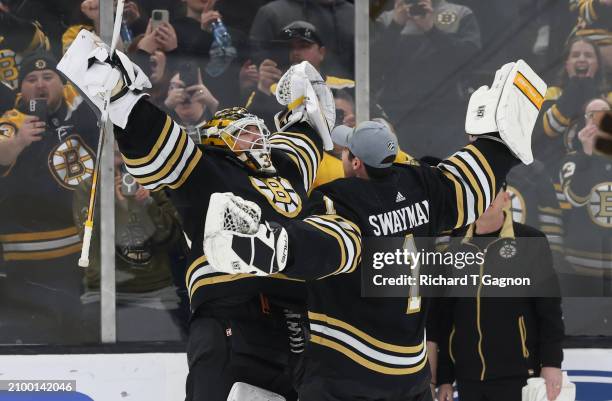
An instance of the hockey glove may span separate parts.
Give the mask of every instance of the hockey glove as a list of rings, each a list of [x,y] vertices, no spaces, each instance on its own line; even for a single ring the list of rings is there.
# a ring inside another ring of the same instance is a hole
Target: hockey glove
[[[305,61],[290,67],[288,71],[283,75],[278,83],[276,91],[276,100],[288,109],[279,113],[275,116],[275,124],[278,131],[284,131],[292,124],[302,121],[306,121],[315,129],[322,139],[325,150],[333,150],[333,143],[330,135],[335,123],[335,104],[332,93],[320,74],[309,62]]]
[[[466,116],[465,131],[471,135],[485,135],[496,140],[501,140],[510,150],[513,154],[525,164],[530,164],[533,160],[531,145],[531,137],[547,88],[544,82],[522,59],[514,63],[509,63],[501,67],[496,73],[494,81],[491,87],[483,86],[473,93],[470,99]],[[495,133],[499,131],[499,139]]]
[[[216,193],[211,196],[206,219],[203,248],[210,264],[215,270],[229,274],[246,273],[263,276],[282,271],[286,266],[288,250],[288,237],[285,229],[275,223],[268,223],[260,224],[261,211],[255,203],[244,200],[230,193]]]
[[[104,107],[104,102],[106,91],[111,90],[111,101],[108,107],[109,118],[115,125],[125,128],[130,112],[138,100],[145,95],[141,90],[152,87],[148,78],[136,64],[132,63],[124,53],[116,50],[113,56],[109,57],[110,48],[91,32],[83,29],[79,33],[56,67],[66,78],[72,82],[95,112],[100,114]]]

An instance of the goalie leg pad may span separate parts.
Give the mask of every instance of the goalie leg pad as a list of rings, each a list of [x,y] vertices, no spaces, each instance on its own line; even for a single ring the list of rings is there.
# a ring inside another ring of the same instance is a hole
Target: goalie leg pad
[[[264,389],[242,382],[236,382],[232,387],[228,396],[227,401],[285,401],[284,397],[280,395]]]

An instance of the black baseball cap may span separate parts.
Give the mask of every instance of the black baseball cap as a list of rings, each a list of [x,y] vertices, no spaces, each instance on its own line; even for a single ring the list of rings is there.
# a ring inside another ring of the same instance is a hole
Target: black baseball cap
[[[281,30],[280,37],[283,40],[299,39],[304,40],[311,43],[315,43],[320,46],[324,46],[324,45],[319,35],[318,35],[316,27],[312,24],[308,22],[299,20],[291,23],[287,25]]]

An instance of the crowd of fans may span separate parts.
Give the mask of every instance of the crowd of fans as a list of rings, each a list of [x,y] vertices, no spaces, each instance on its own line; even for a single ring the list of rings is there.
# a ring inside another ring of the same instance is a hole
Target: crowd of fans
[[[511,210],[516,221],[531,224],[547,234],[558,268],[575,275],[588,269],[590,275],[609,280],[612,269],[612,203],[610,181],[612,162],[592,152],[592,143],[598,132],[593,117],[609,108],[612,97],[609,72],[612,68],[612,0],[528,0],[514,1],[380,0],[371,2],[371,115],[393,126],[403,150],[415,157],[444,157],[464,143],[463,120],[469,94],[488,80],[500,64],[523,57],[548,81],[549,87],[534,134],[535,164],[509,176]],[[99,255],[94,255],[90,269],[83,271],[75,267],[80,247],[79,237],[97,139],[96,118],[72,87],[55,70],[55,65],[81,28],[99,32],[99,0],[63,0],[50,3],[41,0],[0,0],[0,246],[0,316],[8,322],[0,334],[0,343],[48,343],[97,341],[97,316],[91,305],[99,302]],[[200,128],[218,109],[242,105],[273,126],[276,83],[289,66],[307,59],[321,73],[336,98],[337,124],[355,126],[354,77],[354,4],[346,0],[126,0],[121,46],[152,80],[151,100],[174,117],[199,142]],[[184,334],[187,303],[182,276],[186,242],[181,233],[179,217],[164,193],[152,194],[132,181],[118,158],[116,162],[116,200],[117,286],[120,321],[132,319],[134,308],[147,309],[149,324],[124,337],[148,339],[150,328],[174,321],[179,330],[158,334],[180,340]],[[612,288],[597,288],[597,295],[610,295]]]

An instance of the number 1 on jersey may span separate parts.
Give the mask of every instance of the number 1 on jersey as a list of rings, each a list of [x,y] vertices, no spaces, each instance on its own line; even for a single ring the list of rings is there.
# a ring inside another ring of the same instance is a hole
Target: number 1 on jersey
[[[420,264],[417,258],[416,264],[412,256],[417,254],[417,250],[413,235],[409,233],[405,238],[403,248],[410,256],[411,263],[410,268],[410,274],[414,279],[415,284],[410,286],[406,314],[411,314],[420,312],[421,306],[421,298],[419,295],[419,286],[418,284],[419,280]]]

